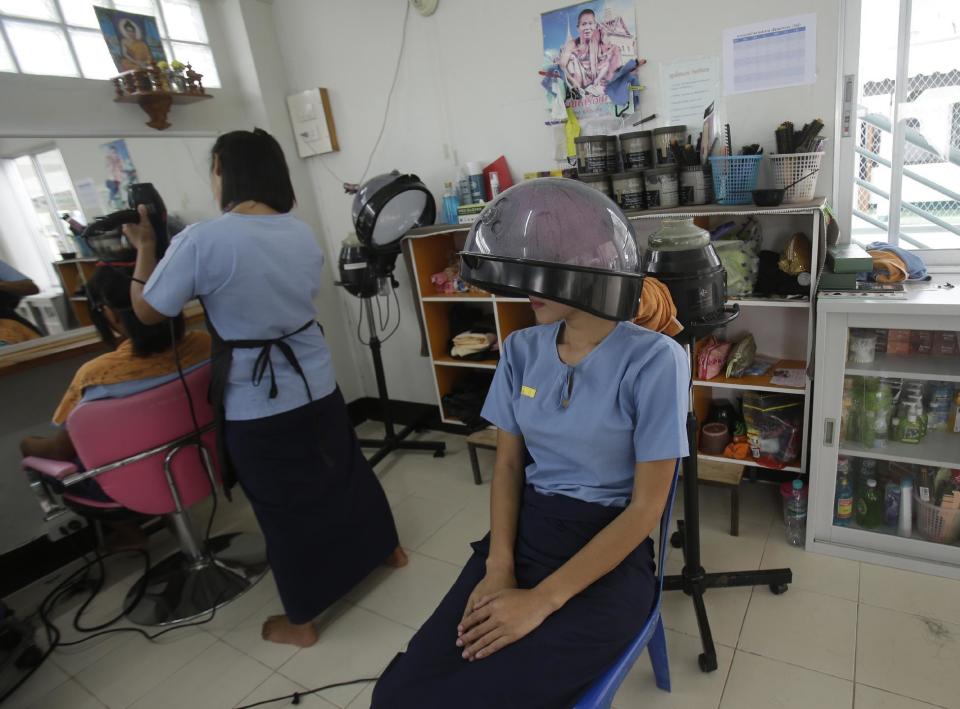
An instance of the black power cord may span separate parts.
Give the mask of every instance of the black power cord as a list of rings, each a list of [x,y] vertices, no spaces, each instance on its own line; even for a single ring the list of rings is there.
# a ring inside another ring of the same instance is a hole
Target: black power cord
[[[197,451],[201,464],[205,469],[205,461],[200,450],[202,443],[201,436],[202,436],[191,393],[184,374],[176,337],[174,319],[168,319],[171,340],[178,376],[186,396],[198,446]],[[212,504],[204,539],[205,546],[209,545],[213,523],[218,507],[218,499],[215,482],[211,479],[211,490]]]
[[[296,692],[286,695],[238,707],[235,709],[250,709],[290,699],[292,705],[300,705],[302,697],[313,695],[325,690],[361,683],[374,682],[380,678],[378,676],[373,678],[365,678],[332,684],[302,692]]]
[[[29,672],[0,697],[0,704],[23,685],[49,657],[56,648],[76,646],[105,635],[124,633],[137,633],[150,642],[172,631],[206,624],[214,619],[219,599],[211,609],[209,618],[189,623],[179,624],[152,634],[138,628],[110,628],[135,608],[146,593],[146,582],[152,568],[149,553],[144,549],[117,551],[102,556],[94,546],[94,560],[87,559],[85,554],[80,554],[86,563],[55,587],[41,602],[36,613],[43,624],[48,644],[48,648]],[[103,589],[106,577],[104,558],[131,552],[141,554],[144,561],[143,582],[139,584],[133,599],[118,615],[103,623],[90,627],[81,626],[82,615]],[[89,634],[73,641],[63,641],[61,632],[49,617],[59,601],[74,594],[86,587],[92,590],[74,615],[73,626],[77,632]],[[174,320],[169,318],[170,335],[178,376],[185,393],[198,445],[201,441],[201,432],[192,397],[184,373],[177,343]],[[212,506],[205,533],[205,547],[209,545],[212,528],[218,507],[218,500],[215,483],[211,480]],[[90,572],[95,565],[99,571],[99,576],[91,580]],[[202,466],[206,464],[198,448],[197,452]]]
[[[41,657],[26,675],[0,697],[1,704],[30,678],[58,647],[76,646],[106,635],[125,633],[135,633],[151,641],[176,630],[204,625],[215,618],[216,607],[211,609],[210,617],[203,620],[173,626],[151,634],[140,628],[131,627],[119,628],[108,628],[134,609],[146,591],[146,583],[140,584],[133,601],[116,616],[101,624],[89,628],[81,625],[81,616],[102,590],[106,576],[104,560],[109,557],[132,552],[142,554],[144,561],[144,579],[149,575],[151,568],[149,553],[145,550],[128,550],[112,552],[102,556],[95,548],[95,560],[90,560],[83,556],[85,564],[73,572],[57,585],[42,601],[33,615],[39,617],[44,629],[48,646]],[[74,614],[73,627],[80,633],[92,633],[75,641],[63,641],[61,630],[49,619],[57,604],[65,598],[72,596],[84,588],[90,588],[90,594]],[[99,576],[91,580],[90,573],[95,566],[99,569]]]
[[[385,332],[392,318],[390,300],[390,294],[383,296],[377,295],[373,296],[376,300],[380,330]],[[400,326],[402,319],[402,314],[399,302],[399,298],[396,287],[391,284],[391,290],[394,301],[396,305],[397,317],[397,321],[393,328],[380,340],[381,344],[386,342],[396,333]],[[357,333],[357,337],[361,344],[368,346],[371,342],[364,340],[362,334],[362,328],[364,320],[364,316],[365,306],[361,297],[358,320]],[[386,300],[387,316],[384,321],[382,314],[381,296]]]

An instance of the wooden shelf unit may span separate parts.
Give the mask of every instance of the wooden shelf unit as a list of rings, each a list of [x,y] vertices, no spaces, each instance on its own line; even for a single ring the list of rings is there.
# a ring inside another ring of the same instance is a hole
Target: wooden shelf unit
[[[757,376],[747,376],[736,378],[729,378],[721,375],[708,380],[694,379],[694,387],[710,387],[735,389],[743,391],[758,391],[805,395],[805,387],[796,387],[772,384],[771,380],[776,370],[781,368],[800,369],[806,370],[807,366],[803,360],[788,360],[784,359],[775,362],[767,373]]]
[[[714,218],[759,216],[766,230],[782,217],[805,221],[802,229],[810,239],[812,247],[811,260],[814,271],[809,292],[801,298],[747,296],[727,300],[740,305],[742,316],[733,324],[731,339],[738,339],[737,327],[751,326],[757,342],[759,354],[778,358],[777,366],[805,368],[812,355],[814,336],[814,314],[811,303],[816,296],[816,282],[825,252],[825,230],[821,216],[825,198],[818,197],[806,202],[767,208],[751,205],[735,206],[713,205],[627,213],[637,227],[650,228],[649,221],[692,216],[701,227],[709,228]],[[450,335],[444,312],[453,304],[467,302],[492,305],[496,319],[500,342],[511,332],[534,324],[534,317],[525,298],[504,298],[482,293],[447,295],[437,293],[431,281],[431,276],[447,267],[453,254],[461,249],[471,225],[437,225],[412,230],[408,236],[411,242],[420,305],[428,338],[438,399],[445,423],[462,423],[443,412],[442,399],[471,371],[490,370],[493,362],[469,364],[454,361],[446,350]],[[770,385],[771,371],[768,375],[730,380],[723,378],[694,382],[694,405],[699,421],[706,420],[713,397],[723,398],[722,393],[754,390],[788,393],[804,397],[802,457],[781,470],[803,474],[807,473],[807,442],[811,402],[809,377],[802,388]],[[781,250],[792,232],[787,229],[764,231],[764,248]],[[703,459],[740,464],[762,470],[763,466],[752,460],[739,461],[700,454]],[[782,342],[787,337],[798,340],[791,348]],[[770,343],[764,335],[764,328],[770,328]],[[797,350],[779,352],[778,348]]]
[[[534,316],[527,300],[520,298],[502,298],[478,291],[452,295],[438,293],[431,281],[431,276],[447,267],[453,254],[461,249],[466,230],[450,225],[450,231],[441,231],[436,227],[431,227],[428,233],[411,239],[411,250],[416,280],[418,298],[427,338],[438,402],[444,423],[459,424],[464,423],[448,413],[443,404],[443,398],[470,377],[492,378],[499,359],[493,354],[485,360],[475,361],[453,358],[449,352],[450,339],[459,333],[451,331],[449,316],[451,309],[458,305],[468,305],[490,312],[495,320],[498,341],[502,342],[512,332],[535,324]]]
[[[87,326],[92,324],[88,302],[85,295],[77,295],[77,291],[88,282],[96,269],[97,259],[93,258],[80,258],[58,261],[52,264],[58,276],[65,294],[79,326]]]

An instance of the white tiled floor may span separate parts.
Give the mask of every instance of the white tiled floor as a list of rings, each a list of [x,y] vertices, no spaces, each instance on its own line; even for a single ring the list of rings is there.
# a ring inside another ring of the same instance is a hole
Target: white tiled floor
[[[960,706],[960,687],[955,680],[960,664],[960,582],[811,554],[786,545],[773,488],[744,484],[740,537],[729,536],[729,498],[726,492],[706,487],[700,491],[704,564],[711,570],[792,567],[795,581],[786,595],[774,596],[765,587],[711,591],[705,596],[718,651],[718,671],[704,675],[697,667],[700,642],[690,600],[680,593],[666,593],[663,609],[674,690],[668,694],[656,689],[648,660],[642,657],[623,683],[615,704],[619,709],[671,707],[687,709],[767,709],[771,707],[845,709],[918,709]],[[136,636],[118,636],[57,652],[3,708],[81,709],[171,707],[182,709],[227,709],[343,680],[376,676],[407,642],[452,583],[470,553],[468,544],[486,532],[489,485],[473,485],[463,438],[430,433],[426,438],[447,440],[449,454],[441,460],[417,452],[391,456],[377,468],[412,562],[402,570],[378,569],[319,619],[320,642],[305,651],[264,643],[259,636],[262,619],[281,610],[272,576],[222,610],[208,626],[177,631],[152,644]],[[91,625],[114,614],[138,572],[136,558],[110,560],[110,585],[85,618]],[[373,685],[356,684],[301,700],[304,707],[368,709]],[[222,507],[217,529],[256,531],[256,522],[243,500]],[[7,602],[26,612],[57,582],[49,580],[14,594]],[[680,571],[682,556],[674,551],[667,564],[669,572]],[[58,614],[60,627],[68,627],[75,603]],[[489,472],[492,456],[481,450],[481,464]],[[360,432],[376,436],[377,428],[365,425]],[[169,538],[162,533],[156,542],[169,547]]]

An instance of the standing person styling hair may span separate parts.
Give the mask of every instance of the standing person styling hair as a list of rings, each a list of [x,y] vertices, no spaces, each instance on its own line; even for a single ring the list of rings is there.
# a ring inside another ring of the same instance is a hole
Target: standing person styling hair
[[[258,129],[221,134],[212,149],[212,186],[223,215],[188,227],[172,241],[161,262],[155,263],[152,229],[142,206],[140,224],[125,226],[125,234],[137,246],[138,256],[131,296],[136,314],[145,323],[157,323],[197,296],[203,304],[214,343],[211,395],[218,418],[218,456],[226,488],[238,481],[253,508],[266,540],[268,555],[286,615],[267,618],[261,633],[266,640],[306,647],[316,643],[317,632],[311,621],[381,563],[401,566],[407,563],[384,492],[362,453],[335,380],[330,354],[321,328],[315,321],[313,299],[320,287],[324,257],[311,228],[290,214],[295,198],[282,148],[267,132]]]

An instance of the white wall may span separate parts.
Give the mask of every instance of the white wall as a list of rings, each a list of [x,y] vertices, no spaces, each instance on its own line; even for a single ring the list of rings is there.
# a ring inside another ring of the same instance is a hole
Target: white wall
[[[525,172],[553,167],[554,132],[543,124],[545,102],[537,73],[542,61],[540,13],[568,5],[566,0],[440,0],[438,12],[428,19],[412,12],[407,29],[407,45],[383,140],[371,166],[370,176],[396,168],[418,174],[435,194],[440,194],[443,182],[455,178],[456,160],[489,160],[505,154],[516,180]],[[317,190],[330,250],[333,254],[350,228],[350,203],[327,168],[346,181],[358,181],[379,129],[397,53],[406,0],[368,0],[348,3],[331,0],[285,0],[272,4],[291,91],[325,86],[329,91],[341,152],[305,160]],[[824,135],[833,135],[839,5],[835,0],[809,0],[805,2],[731,0],[721,3],[700,2],[681,6],[670,3],[637,2],[639,55],[649,61],[639,74],[647,89],[642,98],[642,114],[659,112],[659,62],[720,53],[723,28],[809,12],[818,14],[816,85],[741,95],[723,101],[736,146],[757,142],[772,153],[775,127],[786,118],[800,125],[819,116],[825,123]],[[417,357],[418,341],[409,284],[401,273],[403,327],[384,348],[388,384],[393,398],[436,403],[428,361]],[[368,353],[356,344],[357,361],[363,363],[365,392],[376,393]],[[832,148],[829,144],[817,191],[831,194]],[[341,293],[355,327],[358,302]]]
[[[163,197],[169,212],[175,214],[188,223],[212,217],[219,213],[211,192],[209,174],[209,156],[214,137],[189,138],[158,134],[150,137],[125,139],[132,162],[137,169],[139,181],[153,182]],[[8,155],[52,147],[59,149],[70,177],[74,183],[91,178],[98,188],[102,210],[109,210],[107,199],[105,158],[100,146],[115,138],[94,138],[24,139],[0,138],[0,156]],[[100,214],[87,214],[88,219]]]

